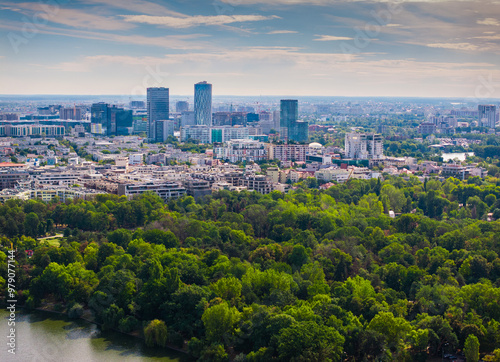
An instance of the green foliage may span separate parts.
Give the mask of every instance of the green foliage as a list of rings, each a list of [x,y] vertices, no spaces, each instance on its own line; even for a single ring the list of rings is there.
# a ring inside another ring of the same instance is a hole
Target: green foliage
[[[478,338],[474,335],[470,334],[472,335],[467,336],[467,338],[464,345],[464,351],[466,359],[471,362],[475,362],[479,361],[479,347],[480,347]]]
[[[47,204],[40,201],[7,200],[0,208],[0,286],[3,295],[7,286],[7,252],[12,244],[17,250],[16,284],[19,301],[29,307],[56,305],[75,317],[89,309],[103,328],[114,328],[126,333],[148,332],[148,343],[161,345],[164,341],[180,346],[187,340],[189,353],[198,360],[217,360],[281,361],[296,360],[421,360],[473,346],[470,341],[476,337],[482,352],[492,354],[500,343],[500,221],[486,221],[488,213],[500,210],[500,184],[494,179],[462,181],[450,178],[443,182],[433,179],[423,184],[413,177],[406,179],[389,177],[385,180],[352,180],[325,190],[301,188],[287,194],[219,191],[199,200],[187,197],[165,203],[154,194],[145,194],[131,200],[113,195],[97,195],[94,200],[55,201]],[[65,230],[58,244],[35,239],[56,228]],[[386,214],[390,209],[402,214],[392,219]],[[34,250],[32,258],[26,257],[24,250]],[[158,321],[148,329],[150,321]]]
[[[167,346],[166,345],[168,336],[167,329],[165,322],[157,319],[150,321],[144,329],[144,334],[145,340],[147,345],[151,347],[155,345],[163,347]]]
[[[210,307],[202,314],[202,320],[205,326],[207,339],[213,342],[221,342],[224,338],[228,339],[233,335],[235,326],[241,316],[237,309],[233,307],[229,307],[226,302],[221,303]]]

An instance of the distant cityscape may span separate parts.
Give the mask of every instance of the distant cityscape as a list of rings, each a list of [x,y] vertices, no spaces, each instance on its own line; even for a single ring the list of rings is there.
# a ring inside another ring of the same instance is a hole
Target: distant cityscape
[[[378,178],[385,174],[407,176],[413,174],[423,179],[431,174],[462,179],[473,176],[485,177],[487,171],[476,164],[464,164],[465,158],[450,163],[410,156],[398,157],[384,153],[385,140],[411,140],[434,150],[436,156],[449,149],[467,150],[474,145],[482,144],[481,138],[474,139],[469,136],[494,134],[499,121],[498,108],[495,104],[468,105],[449,101],[431,102],[398,99],[378,100],[331,100],[267,99],[263,102],[235,97],[235,102],[213,98],[211,84],[204,81],[195,84],[193,102],[175,97],[172,103],[169,88],[148,88],[146,100],[131,99],[126,103],[90,102],[54,104],[45,104],[41,101],[11,100],[1,102],[0,143],[0,201],[12,198],[40,198],[44,200],[92,197],[97,193],[112,193],[129,197],[148,191],[155,192],[165,200],[190,195],[198,198],[217,190],[252,190],[262,193],[274,191],[287,192],[296,183],[313,177],[323,188],[354,178]],[[461,139],[460,134],[469,135]]]

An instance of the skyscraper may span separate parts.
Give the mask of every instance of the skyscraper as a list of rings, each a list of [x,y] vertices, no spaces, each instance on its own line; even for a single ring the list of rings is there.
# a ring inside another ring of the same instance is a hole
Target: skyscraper
[[[174,136],[174,131],[175,121],[173,120],[157,120],[155,123],[155,131],[156,137],[155,141],[157,142],[164,143],[166,142],[169,136]]]
[[[483,126],[494,129],[496,126],[497,117],[496,110],[496,106],[494,105],[479,105],[478,108],[479,117],[479,121],[478,125]]]
[[[196,125],[201,125],[212,126],[212,84],[210,84],[205,81],[195,84],[194,93],[194,113]]]
[[[281,138],[288,140],[292,140],[298,142],[306,142],[308,139],[308,123],[306,122],[298,121],[298,100],[281,100],[280,105],[280,130]]]
[[[106,126],[108,117],[108,114],[109,104],[102,102],[98,103],[96,103],[92,104],[91,109],[91,123],[97,124],[101,124],[102,126]]]
[[[160,87],[158,88],[147,88],[147,104],[148,126],[148,139],[155,140],[155,121],[160,120],[169,120],[169,88]]]

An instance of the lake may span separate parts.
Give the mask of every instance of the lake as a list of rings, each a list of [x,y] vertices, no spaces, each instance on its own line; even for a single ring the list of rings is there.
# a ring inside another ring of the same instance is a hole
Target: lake
[[[21,310],[16,315],[16,355],[8,353],[7,339],[9,326],[7,324],[8,312],[4,308],[0,312],[0,334],[3,340],[0,344],[0,361],[26,362],[31,361],[50,362],[65,361],[133,361],[156,362],[179,362],[192,361],[187,355],[172,350],[160,348],[147,348],[142,340],[113,331],[102,332],[96,325],[80,320],[70,320],[61,315],[45,312],[38,312],[28,313]]]
[[[444,153],[442,154],[443,162],[447,162],[449,160],[453,160],[456,158],[460,161],[465,161],[466,157],[469,156],[474,156],[474,153],[472,152],[468,152],[466,153]]]

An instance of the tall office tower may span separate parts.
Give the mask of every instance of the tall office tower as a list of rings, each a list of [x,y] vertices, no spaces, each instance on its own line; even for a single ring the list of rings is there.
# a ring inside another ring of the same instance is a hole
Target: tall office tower
[[[272,127],[275,131],[279,132],[280,126],[280,111],[278,110],[274,110],[273,113],[273,125]]]
[[[160,120],[169,120],[169,88],[160,87],[158,88],[147,88],[147,104],[148,126],[148,139],[152,140],[156,140],[155,133],[155,121]]]
[[[306,142],[308,139],[308,123],[304,122],[298,121],[298,100],[281,100],[280,105],[280,134],[283,139],[287,140],[291,140],[299,142]]]
[[[194,95],[194,112],[196,125],[201,125],[212,126],[212,84],[210,84],[205,81],[195,84]]]
[[[176,112],[181,113],[185,111],[189,111],[189,103],[186,101],[178,101],[176,104]]]
[[[495,129],[496,125],[497,118],[496,111],[496,106],[494,105],[479,105],[478,107],[479,119],[479,125],[485,125],[489,128]]]
[[[91,109],[91,123],[95,124],[99,124],[105,127],[106,127],[107,123],[108,115],[109,104],[102,102],[98,103],[96,103],[92,104]]]

